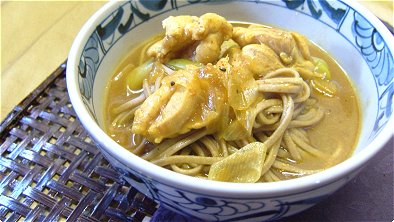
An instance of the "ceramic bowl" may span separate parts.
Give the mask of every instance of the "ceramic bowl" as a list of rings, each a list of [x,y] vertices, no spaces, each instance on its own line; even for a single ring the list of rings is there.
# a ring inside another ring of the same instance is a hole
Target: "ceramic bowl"
[[[307,209],[339,189],[363,169],[371,158],[375,156],[393,134],[394,119],[393,114],[394,74],[394,38],[380,21],[368,11],[353,1],[317,1],[312,4],[307,1],[265,1],[245,0],[241,1],[157,0],[110,2],[94,14],[83,27],[77,36],[69,54],[67,65],[67,85],[72,104],[80,120],[103,154],[115,169],[123,175],[124,179],[141,192],[160,203],[160,205],[181,214],[214,221],[274,220],[294,214]],[[273,183],[239,184],[209,181],[183,175],[159,167],[132,154],[112,140],[102,129],[104,88],[115,68],[128,52],[138,43],[162,31],[161,21],[168,16],[185,14],[199,16],[208,12],[215,12],[232,21],[246,21],[266,24],[301,33],[330,53],[348,73],[359,93],[362,109],[362,129],[358,144],[352,157],[345,161],[323,172],[301,178]]]

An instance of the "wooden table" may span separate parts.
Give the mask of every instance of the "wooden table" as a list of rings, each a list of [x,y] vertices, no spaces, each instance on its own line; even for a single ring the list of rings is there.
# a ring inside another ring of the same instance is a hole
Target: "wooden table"
[[[67,57],[71,45],[79,30],[91,15],[102,6],[106,3],[102,1],[97,2],[81,1],[68,1],[56,2],[52,1],[30,2],[2,1],[1,4],[1,35],[2,39],[1,44],[1,53],[2,57],[1,64],[1,114],[0,119],[3,120],[10,111],[52,73]]]
[[[59,2],[51,1],[33,2],[1,1],[1,39],[1,53],[2,57],[1,62],[1,96],[0,105],[1,109],[0,120],[3,120],[10,111],[42,82],[66,59],[73,40],[82,26],[93,13],[106,2],[101,1],[97,2],[85,1]],[[361,3],[382,19],[393,25],[393,0],[385,1],[361,1]]]

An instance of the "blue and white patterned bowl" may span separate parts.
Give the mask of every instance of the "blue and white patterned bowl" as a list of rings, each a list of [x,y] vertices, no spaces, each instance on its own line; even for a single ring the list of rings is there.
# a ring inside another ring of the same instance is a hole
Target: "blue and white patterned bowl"
[[[125,179],[144,194],[158,201],[163,206],[178,213],[208,220],[273,220],[288,216],[309,208],[341,187],[362,170],[367,163],[384,145],[393,134],[394,123],[393,112],[394,78],[394,39],[381,22],[369,12],[353,1],[284,1],[258,1],[254,0],[232,1],[186,0],[143,0],[127,2],[110,2],[98,11],[85,25],[76,38],[70,52],[67,67],[67,84],[72,103],[80,120],[92,137],[103,154]],[[238,184],[209,181],[178,174],[147,162],[132,154],[112,140],[100,127],[103,117],[103,98],[104,88],[114,69],[133,46],[157,33],[162,31],[161,21],[170,15],[201,15],[207,12],[214,12],[234,21],[245,21],[262,23],[300,32],[329,52],[349,74],[359,92],[361,100],[363,117],[361,137],[353,156],[347,160],[321,173],[292,180],[272,183],[248,184]]]

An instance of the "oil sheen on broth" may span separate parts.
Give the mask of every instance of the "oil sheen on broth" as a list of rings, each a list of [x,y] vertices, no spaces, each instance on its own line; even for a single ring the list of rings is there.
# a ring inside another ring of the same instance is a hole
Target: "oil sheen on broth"
[[[231,180],[226,177],[223,181],[240,182],[256,182],[273,181],[293,178],[310,174],[326,169],[343,161],[351,155],[357,142],[360,128],[360,109],[355,89],[345,72],[329,54],[314,44],[309,42],[308,44],[311,56],[319,58],[325,61],[330,71],[330,84],[335,86],[336,91],[334,96],[328,96],[312,86],[310,92],[312,101],[318,101],[318,108],[324,111],[324,116],[318,123],[311,126],[301,127],[303,131],[293,133],[304,134],[308,139],[308,145],[318,150],[325,155],[319,158],[312,154],[301,150],[302,159],[295,160],[283,146],[292,142],[281,142],[276,154],[285,161],[274,162],[273,167],[267,171],[267,176],[252,181],[248,179],[241,181]],[[119,144],[140,156],[145,156],[158,145],[153,142],[143,141],[143,137],[135,135],[132,131],[132,126],[134,115],[124,115],[120,117],[118,113],[114,114],[113,107],[118,107],[141,95],[143,88],[134,91],[127,88],[128,74],[134,69],[150,59],[146,54],[147,49],[163,37],[162,33],[140,44],[132,50],[116,69],[106,88],[104,114],[106,132]],[[219,153],[215,160],[208,160],[207,164],[201,166],[199,173],[189,173],[199,165],[193,162],[165,165],[162,160],[155,160],[147,156],[146,159],[171,170],[180,171],[184,168],[185,174],[206,178],[209,173],[209,165],[221,158],[234,153],[235,145],[239,149],[246,145],[246,141],[230,142],[226,145],[228,149],[227,154]],[[200,146],[205,147],[219,136],[217,135],[204,140],[205,136],[196,142]],[[192,153],[193,148],[191,144],[187,150],[177,151],[174,155],[186,155]],[[174,137],[180,140],[192,134],[198,134],[199,130],[191,130],[183,136]],[[233,27],[247,27],[250,23],[232,23]],[[163,144],[174,139],[164,138],[159,144]],[[121,124],[114,124],[117,118],[121,118]],[[268,162],[269,148],[267,148],[265,157]],[[303,141],[292,140],[296,146]],[[216,147],[220,148],[222,144],[219,140]],[[270,99],[272,94],[268,92],[266,97]],[[287,169],[290,164],[295,170]],[[140,144],[142,140],[144,144],[142,149]],[[265,168],[264,162],[259,167]],[[305,81],[311,86],[311,81]],[[265,133],[270,137],[271,132]],[[248,143],[254,142],[248,139]],[[243,165],[242,159],[239,164]],[[253,169],[257,166],[248,167]]]

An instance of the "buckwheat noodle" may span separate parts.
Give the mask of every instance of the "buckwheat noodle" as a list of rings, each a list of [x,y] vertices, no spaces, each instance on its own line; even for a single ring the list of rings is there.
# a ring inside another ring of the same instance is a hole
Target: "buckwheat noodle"
[[[259,181],[273,182],[281,180],[280,172],[286,172],[293,175],[306,175],[315,173],[319,170],[309,170],[298,167],[296,161],[300,161],[306,154],[315,156],[319,158],[325,158],[325,154],[311,145],[305,128],[312,126],[323,118],[324,112],[317,107],[315,99],[310,97],[310,89],[307,83],[301,78],[299,73],[294,68],[281,68],[267,74],[262,78],[257,80],[258,92],[276,95],[263,100],[256,105],[255,121],[253,125],[252,137],[235,141],[227,141],[217,138],[205,129],[199,129],[177,137],[164,140],[161,144],[153,145],[140,136],[135,135],[137,143],[128,148],[135,154],[159,166],[167,167],[178,173],[206,178],[210,165],[232,154],[247,144],[258,141],[265,144],[263,170]],[[129,101],[112,109],[116,115],[111,126],[130,124],[135,112],[148,96],[155,92],[161,86],[161,78],[157,78],[153,85],[144,80],[143,86],[138,95]]]

